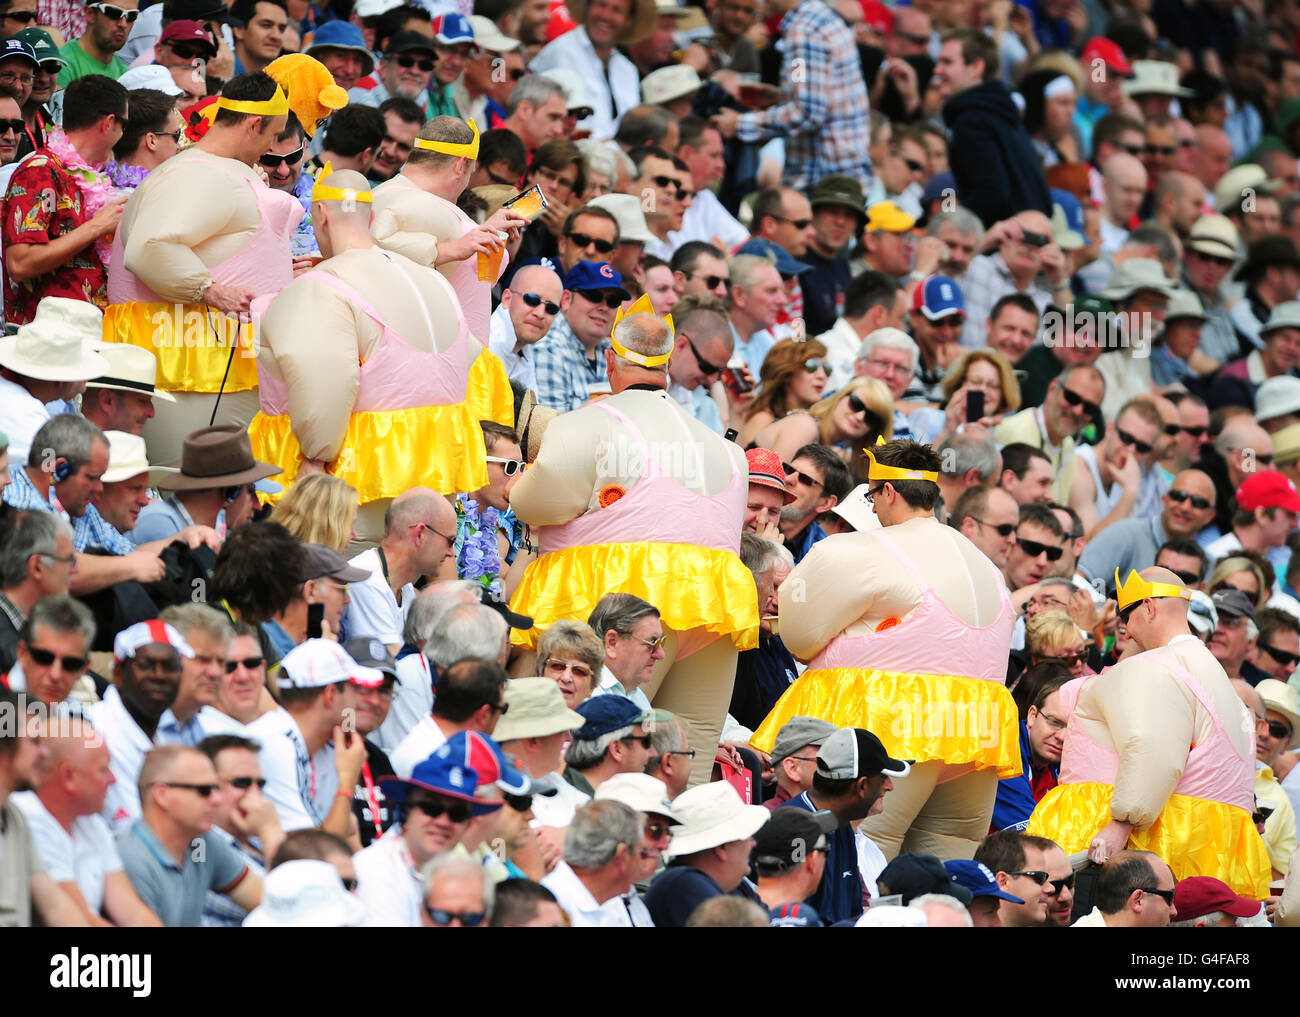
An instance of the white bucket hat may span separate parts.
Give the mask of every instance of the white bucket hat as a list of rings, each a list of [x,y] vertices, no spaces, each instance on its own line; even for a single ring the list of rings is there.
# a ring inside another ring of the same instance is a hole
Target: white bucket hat
[[[728,782],[718,781],[694,787],[682,793],[673,803],[674,812],[681,824],[673,833],[668,852],[669,857],[679,857],[752,837],[770,818],[770,812],[764,807],[744,804],[738,793]]]
[[[39,303],[35,318],[28,324],[20,326],[16,335],[0,339],[0,366],[23,376],[45,381],[85,381],[108,372],[109,362],[89,346],[102,340],[102,312],[89,302],[47,296]]]
[[[109,464],[101,479],[104,484],[121,482],[147,472],[149,476],[149,485],[156,486],[162,479],[180,472],[175,468],[149,466],[145,440],[141,437],[127,432],[111,430],[104,433],[109,445]]]
[[[675,814],[673,804],[668,800],[666,784],[647,773],[617,773],[596,787],[595,800],[612,800],[620,802],[639,812],[663,816],[672,824],[680,825],[680,821]]]
[[[642,81],[643,100],[646,104],[657,105],[665,103],[690,95],[699,90],[702,83],[695,69],[689,65],[679,64],[660,68],[649,73]]]
[[[595,198],[588,203],[588,207],[598,207],[610,212],[618,222],[621,242],[631,242],[652,243],[657,241],[656,237],[649,231],[639,197],[635,195],[616,193],[609,193]]]
[[[106,373],[87,382],[87,386],[145,394],[169,402],[175,402],[175,398],[171,393],[155,388],[157,360],[151,352],[135,345],[124,343],[102,343],[99,348],[98,353],[109,362],[109,368]]]
[[[243,924],[247,927],[355,927],[361,925],[366,915],[365,907],[360,900],[346,891],[336,869],[327,862],[311,859],[300,859],[281,864],[267,874],[264,880],[261,905],[248,914]]]
[[[1266,708],[1282,714],[1287,718],[1292,730],[1292,737],[1288,748],[1293,750],[1300,746],[1300,692],[1288,684],[1272,678],[1260,681],[1256,688]]]
[[[1193,91],[1178,85],[1178,68],[1174,64],[1159,60],[1133,60],[1132,65],[1134,77],[1123,83],[1122,90],[1125,97],[1154,94],[1180,98],[1188,98],[1194,95]]]

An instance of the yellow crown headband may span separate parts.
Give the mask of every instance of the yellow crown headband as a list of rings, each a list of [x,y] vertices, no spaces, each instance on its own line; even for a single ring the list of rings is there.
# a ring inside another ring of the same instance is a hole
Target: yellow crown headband
[[[1177,598],[1191,601],[1191,591],[1179,585],[1166,583],[1150,582],[1142,579],[1136,570],[1131,570],[1127,579],[1123,584],[1120,583],[1119,570],[1115,568],[1115,577],[1117,592],[1117,607],[1120,611],[1145,599],[1164,598]]]
[[[473,133],[473,141],[466,144],[460,144],[422,139],[418,137],[414,139],[414,146],[419,149],[433,151],[457,157],[465,157],[476,161],[479,154],[480,136],[479,129],[473,119],[468,119],[467,124]]]
[[[868,481],[917,480],[938,483],[938,472],[915,469],[908,469],[881,464],[877,462],[872,451],[864,449],[864,453],[869,460]],[[880,446],[886,444],[882,436],[878,436],[876,445]]]
[[[261,101],[243,100],[232,100],[223,96],[218,100],[217,108],[239,113],[263,116],[276,116],[286,114],[290,111],[288,96],[278,84],[275,93],[270,99]]]
[[[373,194],[368,190],[359,191],[355,189],[326,186],[318,182],[313,185],[311,193],[312,204],[318,201],[340,200],[373,204]],[[318,180],[327,179],[333,172],[331,163],[327,162],[322,170]]]
[[[647,368],[662,366],[670,359],[672,350],[662,355],[652,357],[627,349],[612,336],[613,329],[626,317],[638,313],[656,314],[648,295],[643,294],[625,312],[621,310],[617,312],[611,331],[611,344],[616,354],[631,362]],[[662,319],[668,330],[670,337],[675,335],[671,313]]]

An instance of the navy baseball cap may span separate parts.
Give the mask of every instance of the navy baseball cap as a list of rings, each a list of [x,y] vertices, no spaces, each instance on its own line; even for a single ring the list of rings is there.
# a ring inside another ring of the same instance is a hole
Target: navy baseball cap
[[[922,208],[928,209],[932,202],[943,198],[950,194],[955,196],[956,192],[955,178],[951,172],[944,172],[933,175],[926,184],[921,199]]]
[[[935,856],[927,854],[901,854],[888,863],[878,876],[878,888],[882,894],[900,894],[905,905],[914,898],[930,893],[941,893],[950,895],[967,905],[973,900],[970,890],[961,884],[954,884],[941,860]]]
[[[796,276],[811,270],[812,266],[794,258],[781,246],[763,238],[754,237],[737,249],[736,254],[746,254],[775,259],[777,271],[784,276]]]
[[[452,45],[466,43],[475,44],[475,37],[471,23],[465,15],[455,12],[450,12],[434,18],[431,26],[436,40],[445,45]]]
[[[576,740],[594,740],[612,731],[645,722],[648,718],[645,712],[631,700],[619,695],[597,695],[578,705],[575,709],[586,721],[585,726],[572,733]]]
[[[972,896],[989,896],[1023,905],[1023,899],[1007,893],[1000,888],[993,873],[983,864],[974,860],[961,859],[944,862],[944,866],[954,886],[964,888]]]
[[[15,57],[26,59],[35,67],[39,69],[40,64],[32,44],[16,36],[5,39],[0,50],[0,59]]]
[[[921,312],[927,320],[932,321],[943,319],[955,314],[966,315],[964,297],[959,284],[949,277],[935,274],[927,277],[915,291],[912,304],[912,310]]]
[[[612,290],[622,293],[624,300],[630,299],[630,294],[622,285],[622,275],[609,264],[580,260],[564,275],[563,284],[565,290],[596,290],[605,291]]]

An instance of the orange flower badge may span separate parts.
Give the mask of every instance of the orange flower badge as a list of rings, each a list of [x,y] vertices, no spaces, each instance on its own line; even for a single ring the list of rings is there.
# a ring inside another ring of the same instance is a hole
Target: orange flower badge
[[[598,498],[599,504],[602,508],[608,507],[626,495],[626,490],[622,486],[615,484],[608,484],[601,488]]]

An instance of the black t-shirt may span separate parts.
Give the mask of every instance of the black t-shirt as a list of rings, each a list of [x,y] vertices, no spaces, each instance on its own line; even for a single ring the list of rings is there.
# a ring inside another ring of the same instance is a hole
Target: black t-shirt
[[[366,744],[367,758],[361,779],[354,788],[352,808],[358,822],[362,847],[369,845],[376,837],[376,824],[372,815],[372,800],[379,813],[379,830],[387,831],[394,822],[393,812],[379,784],[385,777],[397,776],[386,754],[367,740]],[[370,785],[366,783],[367,771],[370,779]]]

